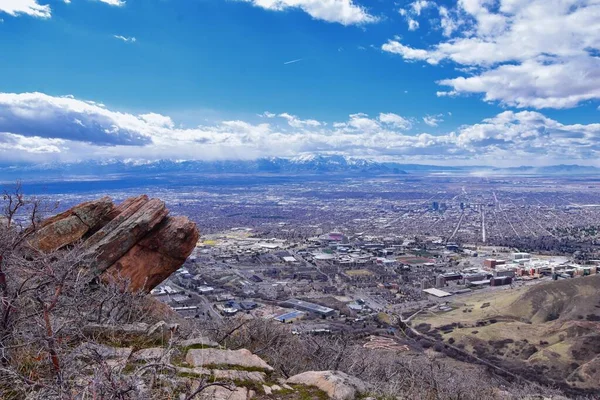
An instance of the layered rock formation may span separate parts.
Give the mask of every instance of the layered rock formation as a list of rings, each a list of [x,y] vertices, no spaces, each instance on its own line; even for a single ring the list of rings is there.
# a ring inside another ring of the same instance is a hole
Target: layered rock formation
[[[246,349],[228,350],[202,336],[196,336],[185,340],[175,331],[167,338],[148,342],[147,338],[154,328],[140,324],[124,327],[104,326],[92,324],[83,328],[94,338],[119,338],[120,347],[92,342],[83,342],[68,355],[80,366],[82,386],[91,387],[95,380],[89,378],[102,363],[110,367],[113,374],[129,384],[132,399],[190,398],[208,400],[330,399],[339,400],[368,399],[367,395],[372,388],[359,379],[339,371],[309,371],[284,379],[263,359]],[[207,385],[203,391],[195,392],[200,386],[208,382],[217,386]],[[167,322],[161,321],[153,326],[170,326]],[[148,343],[153,347],[145,347],[143,343]]]
[[[171,217],[163,201],[144,195],[127,199],[118,206],[114,205],[110,198],[106,197],[78,205],[62,213],[43,221],[29,240],[30,245],[44,252],[52,252],[81,241],[90,268],[106,282],[118,278],[127,283],[127,289],[133,291],[142,290],[149,291],[165,279],[182,265],[197,243],[199,235],[196,225],[185,217]]]

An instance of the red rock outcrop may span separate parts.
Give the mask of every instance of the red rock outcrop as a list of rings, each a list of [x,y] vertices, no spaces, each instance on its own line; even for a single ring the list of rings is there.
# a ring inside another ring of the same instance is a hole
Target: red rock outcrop
[[[182,265],[197,243],[199,236],[198,232],[195,228],[195,224],[184,217],[167,217],[157,228],[137,243],[113,264],[103,275],[104,279],[119,277],[128,282],[130,290],[150,290],[168,277],[171,273]],[[137,266],[144,265],[143,269]]]
[[[195,224],[184,217],[170,217],[163,201],[143,195],[127,199],[116,208],[108,197],[80,204],[62,213],[43,221],[29,241],[30,245],[44,252],[51,252],[76,243],[81,242],[89,261],[89,267],[105,281],[121,277],[128,285],[129,290],[151,290],[181,266],[194,248],[199,238],[199,234]]]
[[[96,228],[103,220],[104,216],[108,214],[114,210],[114,205],[108,196],[101,199],[80,204],[64,212],[43,221],[38,228],[38,229],[30,240],[31,245],[45,252],[49,252],[53,251],[80,240],[90,231]]]

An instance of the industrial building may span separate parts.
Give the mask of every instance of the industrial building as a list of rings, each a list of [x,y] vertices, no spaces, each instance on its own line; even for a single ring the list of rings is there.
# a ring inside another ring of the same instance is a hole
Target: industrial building
[[[294,308],[295,309],[308,312],[317,314],[323,316],[332,316],[336,310],[316,304],[292,298],[285,301],[281,305],[284,307]]]

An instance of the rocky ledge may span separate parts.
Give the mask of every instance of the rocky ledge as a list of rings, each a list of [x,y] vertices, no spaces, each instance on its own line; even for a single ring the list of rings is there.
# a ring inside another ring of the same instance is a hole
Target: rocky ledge
[[[149,291],[160,283],[181,266],[194,248],[199,238],[199,234],[195,224],[185,217],[170,216],[164,202],[158,199],[150,199],[145,195],[127,199],[116,207],[109,197],[83,203],[42,222],[29,241],[30,245],[44,252],[52,252],[81,242],[91,268],[105,281],[113,280],[118,277],[128,284],[128,289],[132,291],[142,290]]]
[[[339,371],[309,371],[284,379],[263,359],[246,349],[228,350],[202,336],[196,336],[184,340],[178,336],[176,327],[161,321],[153,326],[138,324],[118,327],[98,325],[88,325],[84,329],[95,342],[85,342],[74,348],[69,357],[80,365],[79,389],[83,391],[93,384],[94,369],[101,362],[123,381],[128,383],[135,391],[135,398],[168,398],[176,400],[194,399],[211,400],[295,400],[299,399],[316,400],[330,399],[335,400],[367,399],[371,388],[359,379]],[[203,384],[216,384],[208,387],[195,395],[191,395]],[[108,338],[119,346],[101,343]],[[168,331],[169,335],[156,334]],[[144,347],[146,342],[153,347]]]

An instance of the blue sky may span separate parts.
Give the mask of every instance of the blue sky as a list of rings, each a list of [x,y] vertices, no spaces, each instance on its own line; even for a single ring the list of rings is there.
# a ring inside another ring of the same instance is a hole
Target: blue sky
[[[547,164],[561,162],[595,164],[600,150],[600,4],[594,0],[447,0],[441,1],[307,0],[0,0],[0,157],[11,162],[73,161],[86,159],[239,158],[278,156],[292,157],[308,153],[333,153],[359,157],[440,164]]]

